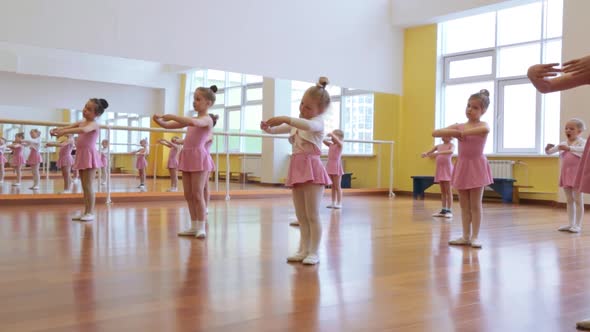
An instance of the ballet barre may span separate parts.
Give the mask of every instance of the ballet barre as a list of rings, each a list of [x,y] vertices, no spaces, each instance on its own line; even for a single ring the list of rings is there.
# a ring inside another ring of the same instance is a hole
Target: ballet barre
[[[225,151],[221,153],[226,155],[226,170],[229,172],[231,168],[230,162],[229,137],[244,137],[270,139],[288,139],[289,135],[281,135],[242,133],[214,131],[213,135],[224,139]],[[130,131],[161,133],[174,133],[180,135],[185,134],[187,130],[156,128],[133,127],[125,126],[99,125],[100,129],[104,129],[106,132],[105,138],[99,130],[99,138],[98,145],[104,138],[112,142],[111,132],[115,130]],[[394,171],[394,148],[395,142],[388,140],[366,140],[344,139],[345,143],[377,144],[380,152],[382,145],[389,145],[389,176],[388,193],[389,197],[395,196],[393,191]],[[71,125],[71,123],[62,122],[40,121],[9,119],[0,119],[0,124],[13,124],[55,127]],[[106,203],[111,205],[111,180],[110,167],[104,167],[107,173],[106,180]],[[379,188],[381,181],[381,152],[377,153],[377,182]],[[226,200],[230,200],[230,176],[225,176]],[[216,141],[216,165],[219,165],[219,140]],[[215,178],[216,190],[219,191],[219,171],[216,171]],[[107,153],[107,160],[111,161],[111,148]],[[99,174],[98,181],[100,181],[102,169],[98,169]],[[155,153],[159,152],[157,144]],[[158,162],[154,159],[154,167]],[[129,145],[137,145],[135,144],[129,143]],[[113,146],[118,143],[112,143]],[[156,176],[154,171],[154,178]]]

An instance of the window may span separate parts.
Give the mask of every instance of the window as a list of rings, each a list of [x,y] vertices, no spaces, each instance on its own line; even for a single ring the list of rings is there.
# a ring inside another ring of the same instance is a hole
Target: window
[[[345,139],[358,140],[373,140],[373,128],[374,98],[372,93],[356,89],[341,88],[330,84],[327,89],[330,94],[331,100],[331,106],[324,114],[324,122],[325,126],[324,130],[326,134],[336,129],[344,130]],[[291,98],[291,117],[299,117],[299,108],[301,100],[305,92],[313,83],[297,81],[292,81]],[[343,153],[348,154],[373,154],[373,144],[367,143],[346,143],[344,147]],[[327,147],[323,146],[323,152],[327,151]]]
[[[465,122],[465,106],[469,96],[482,89],[490,90],[491,104],[482,120],[489,123],[491,130],[484,153],[525,154],[541,154],[546,142],[559,142],[559,94],[541,96],[527,79],[526,72],[529,66],[543,62],[561,62],[561,45],[563,0],[538,0],[527,4],[445,22],[440,24],[440,46],[442,55],[443,77],[440,93],[440,112],[437,116],[437,126],[444,127],[460,122]]]
[[[197,87],[217,85],[216,102],[208,112],[219,116],[215,131],[242,133],[260,133],[259,127],[262,120],[262,105],[263,95],[262,86],[263,80],[262,76],[250,75],[214,70],[198,70],[187,76],[187,105],[192,105],[194,92]],[[229,152],[240,153],[261,153],[262,143],[261,138],[230,136],[228,140]],[[224,152],[226,148],[224,137],[215,136],[211,152]],[[189,114],[194,115],[194,111],[190,109]]]
[[[140,140],[146,138],[149,143],[150,137],[150,132],[148,131],[111,130],[110,141],[110,149],[111,153],[129,153],[138,149]],[[150,128],[151,118],[149,115],[142,115],[131,113],[118,113],[107,111],[99,118],[103,125],[133,127]],[[71,119],[78,121],[83,121],[82,111],[78,110],[71,110]],[[107,133],[106,129],[101,129],[100,134],[100,140],[107,139]]]

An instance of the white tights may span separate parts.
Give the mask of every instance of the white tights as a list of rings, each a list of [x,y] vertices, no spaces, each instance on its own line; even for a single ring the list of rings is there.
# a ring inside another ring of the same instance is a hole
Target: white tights
[[[571,188],[563,188],[566,197],[567,205],[567,211],[568,215],[569,225],[572,226],[582,227],[582,221],[584,214],[584,208],[583,197],[581,193],[576,191]]]
[[[309,254],[317,254],[322,231],[319,215],[319,210],[324,191],[324,185],[305,183],[307,184],[298,184],[293,187],[293,200],[297,217],[300,224],[300,238],[299,253]]]

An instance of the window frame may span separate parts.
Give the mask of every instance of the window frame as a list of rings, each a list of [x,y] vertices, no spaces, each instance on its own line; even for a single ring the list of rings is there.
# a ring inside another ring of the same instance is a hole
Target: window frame
[[[438,111],[435,118],[436,127],[445,127],[445,99],[447,86],[488,81],[493,81],[495,93],[492,98],[493,109],[487,110],[493,112],[494,122],[493,126],[494,134],[493,142],[487,142],[493,145],[491,155],[514,155],[535,156],[544,155],[542,143],[546,135],[544,126],[546,105],[542,96],[537,90],[536,100],[535,126],[536,130],[535,149],[527,148],[517,149],[505,147],[503,138],[504,130],[503,125],[504,107],[503,103],[504,93],[503,88],[509,85],[529,82],[526,73],[514,76],[499,76],[499,56],[500,50],[520,46],[536,44],[540,44],[538,63],[543,63],[546,56],[547,45],[552,42],[559,41],[563,42],[563,33],[559,36],[547,37],[548,23],[547,9],[549,5],[548,0],[536,0],[541,3],[541,31],[538,39],[500,45],[498,43],[498,12],[504,8],[495,9],[495,40],[494,47],[444,54],[444,42],[448,38],[444,30],[444,21],[439,26],[440,30],[439,61],[441,79],[437,87],[438,101],[437,99]],[[492,56],[492,74],[455,78],[450,78],[450,64],[455,61],[482,58],[480,57]]]
[[[247,96],[247,92],[251,89],[263,89],[263,78],[258,75],[253,75],[224,71],[224,76],[225,82],[223,88],[219,88],[216,94],[224,94],[224,104],[215,104],[210,109],[218,111],[224,116],[223,128],[216,127],[214,130],[228,132],[229,130],[229,116],[230,112],[240,111],[240,133],[244,133],[246,112],[247,106],[263,106],[264,92],[260,100],[256,100],[248,101]],[[192,105],[193,93],[197,86],[193,85],[194,81],[193,78],[196,73],[203,72],[203,81],[205,86],[209,84],[208,77],[209,69],[198,69],[190,72],[187,76],[187,88],[186,95],[187,105]],[[245,153],[245,138],[240,136],[238,148],[230,148],[229,145],[229,139],[223,141],[221,148],[224,150],[229,149],[228,153],[240,154]],[[228,89],[241,88],[240,104],[228,105]],[[229,77],[233,74],[237,74],[241,75],[241,83],[238,85],[229,85],[230,80]],[[248,77],[261,77],[261,81],[252,83],[248,83]],[[189,116],[193,116],[197,113],[191,109],[186,112]],[[214,144],[211,150],[218,152],[223,152],[216,150],[219,144]],[[262,153],[262,145],[261,143],[259,152],[255,153]]]

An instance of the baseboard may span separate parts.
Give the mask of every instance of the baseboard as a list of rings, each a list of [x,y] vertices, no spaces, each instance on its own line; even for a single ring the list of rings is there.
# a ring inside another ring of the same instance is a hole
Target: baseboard
[[[10,194],[2,195],[0,201],[0,206],[28,205],[47,204],[77,204],[81,202],[82,198],[82,194],[78,193],[76,194]],[[142,202],[185,201],[183,192],[129,192],[125,193],[117,192],[111,194],[111,201],[115,203]],[[230,195],[231,199],[270,199],[278,197],[291,197],[291,189],[278,190],[274,189],[240,190],[230,191]],[[384,196],[388,194],[388,189],[343,189],[343,196]],[[211,200],[226,200],[226,192],[213,192],[211,195]],[[106,201],[106,193],[99,191],[96,195],[96,202],[103,205]],[[326,189],[325,196],[329,196],[332,192]]]

